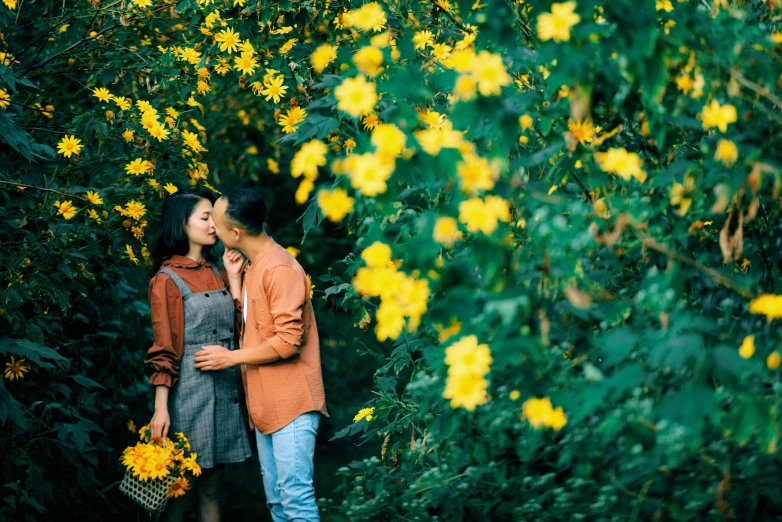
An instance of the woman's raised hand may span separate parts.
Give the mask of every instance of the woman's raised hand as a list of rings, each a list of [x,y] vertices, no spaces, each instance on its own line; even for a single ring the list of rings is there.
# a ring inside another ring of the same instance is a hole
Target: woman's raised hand
[[[236,249],[226,249],[223,258],[224,265],[229,276],[240,276],[245,260],[244,257],[240,251]]]

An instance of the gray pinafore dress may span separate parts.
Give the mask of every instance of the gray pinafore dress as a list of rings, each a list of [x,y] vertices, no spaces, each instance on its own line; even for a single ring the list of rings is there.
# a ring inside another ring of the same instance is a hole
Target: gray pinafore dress
[[[198,464],[205,469],[213,468],[217,464],[238,463],[250,458],[251,452],[240,403],[235,368],[230,368],[218,371],[202,371],[195,368],[194,355],[206,345],[218,345],[234,350],[234,325],[235,309],[233,298],[227,288],[197,293],[192,292],[185,282],[171,269],[165,268],[158,272],[167,274],[177,286],[182,294],[184,307],[184,351],[180,365],[179,379],[169,394],[170,434],[181,432],[188,438],[192,451],[199,453]],[[213,266],[216,273],[220,277],[219,270]]]

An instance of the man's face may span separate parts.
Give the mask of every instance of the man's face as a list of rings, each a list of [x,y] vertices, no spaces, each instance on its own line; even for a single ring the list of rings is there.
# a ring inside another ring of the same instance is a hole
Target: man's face
[[[226,199],[221,197],[216,201],[212,215],[214,223],[215,232],[218,238],[224,245],[227,249],[237,248],[238,244],[237,229],[231,228],[230,223],[226,215],[227,203]]]

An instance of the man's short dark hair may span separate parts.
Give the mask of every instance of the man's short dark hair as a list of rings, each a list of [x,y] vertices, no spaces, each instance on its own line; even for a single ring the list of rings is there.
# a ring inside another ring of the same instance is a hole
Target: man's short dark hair
[[[247,189],[232,189],[221,196],[227,200],[226,214],[229,219],[239,227],[254,236],[261,235],[264,231],[264,225],[267,215],[267,207],[262,197],[254,191]]]

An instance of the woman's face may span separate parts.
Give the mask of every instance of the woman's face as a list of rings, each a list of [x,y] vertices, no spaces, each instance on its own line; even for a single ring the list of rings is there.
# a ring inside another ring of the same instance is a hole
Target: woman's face
[[[187,223],[185,229],[190,243],[202,246],[211,246],[215,244],[217,240],[215,232],[215,228],[212,219],[213,207],[211,201],[202,198],[196,206]]]

